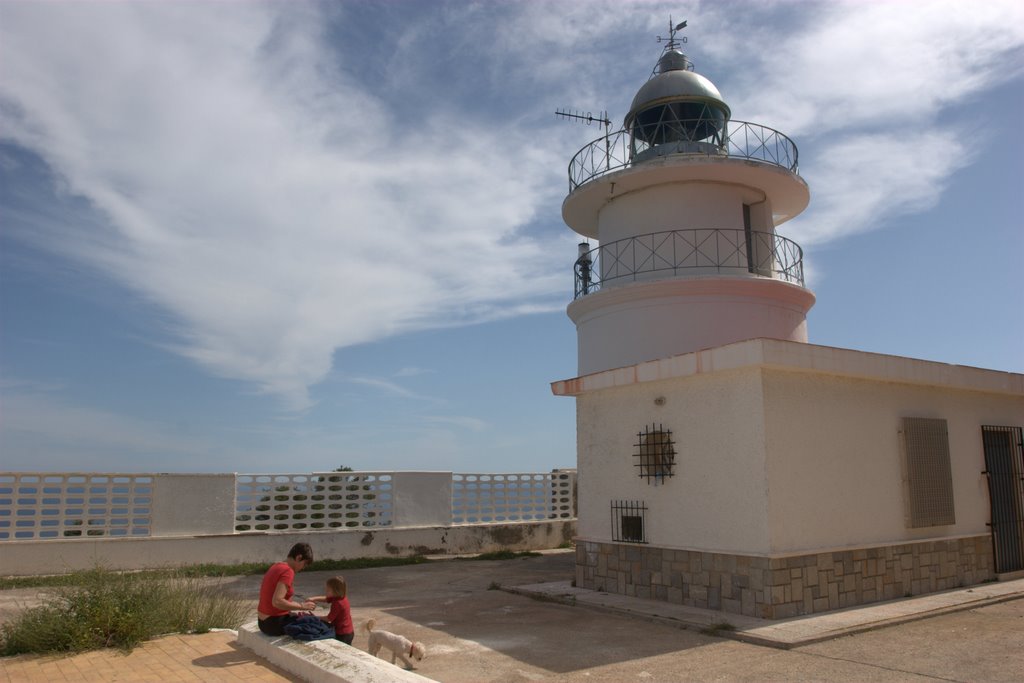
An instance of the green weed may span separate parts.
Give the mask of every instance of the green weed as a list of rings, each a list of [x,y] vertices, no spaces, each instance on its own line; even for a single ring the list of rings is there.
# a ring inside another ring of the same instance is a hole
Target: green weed
[[[186,565],[174,568],[137,571],[130,575],[150,579],[195,577],[220,577],[250,575],[262,575],[272,563],[242,563],[233,565],[211,564]],[[368,568],[411,565],[429,562],[424,556],[396,557],[363,558],[336,560],[329,559],[316,561],[309,566],[306,571],[341,571]],[[63,587],[72,586],[79,582],[82,572],[61,575],[0,578],[0,590],[39,587]]]
[[[470,557],[456,557],[455,560],[471,561],[494,560],[509,560],[519,558],[533,557],[542,555],[540,553],[529,551],[518,551],[503,550],[494,552],[484,553]]]
[[[732,624],[725,621],[712,624],[700,630],[701,634],[712,636],[717,636],[721,633],[735,631],[736,627]]]
[[[0,655],[7,656],[28,653],[76,652],[109,647],[130,650],[144,640],[169,632],[204,632],[216,627],[235,628],[243,622],[251,607],[248,601],[242,601],[224,594],[220,586],[188,576],[172,575],[153,577],[140,574],[118,574],[101,568],[68,575],[68,584],[56,590],[47,604],[26,610],[11,621],[0,626]]]

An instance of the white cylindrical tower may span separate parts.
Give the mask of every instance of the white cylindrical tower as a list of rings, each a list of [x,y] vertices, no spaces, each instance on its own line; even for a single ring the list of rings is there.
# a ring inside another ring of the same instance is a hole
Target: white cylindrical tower
[[[578,331],[579,371],[581,375],[758,337],[807,342],[806,314],[816,300],[803,281],[802,252],[798,245],[776,234],[776,226],[802,212],[809,202],[808,187],[798,174],[796,145],[782,133],[757,124],[732,120],[730,109],[713,83],[695,72],[689,60],[670,42],[650,79],[638,90],[621,130],[590,143],[576,154],[569,166],[570,192],[562,204],[563,219],[576,233],[600,243],[595,249],[582,246],[576,265],[575,297],[567,310]]]

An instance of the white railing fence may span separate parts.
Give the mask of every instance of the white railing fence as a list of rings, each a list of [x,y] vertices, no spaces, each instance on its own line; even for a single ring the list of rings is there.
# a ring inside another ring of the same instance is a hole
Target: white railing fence
[[[573,501],[575,480],[575,471],[562,470],[549,473],[499,474],[453,474],[452,512],[453,522],[457,524],[488,523],[511,521],[529,521],[549,519],[566,519],[575,517]]]
[[[241,474],[236,476],[236,531],[294,530],[344,528],[367,528],[391,526],[393,522],[393,474],[389,472],[360,472],[353,473],[285,474],[269,475]]]
[[[154,479],[152,475],[103,474],[69,473],[65,474],[41,473],[0,473],[0,540],[63,538],[147,536],[151,534]]]
[[[195,536],[225,534],[459,526],[464,525],[575,519],[575,470],[567,469],[543,473],[474,474],[439,472],[337,472],[269,474],[157,474],[0,472],[0,542],[26,540],[71,540],[93,538]]]

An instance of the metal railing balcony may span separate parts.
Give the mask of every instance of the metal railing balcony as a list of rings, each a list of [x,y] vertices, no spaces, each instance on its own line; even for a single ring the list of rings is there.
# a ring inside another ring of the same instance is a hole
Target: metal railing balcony
[[[582,254],[575,263],[574,300],[607,287],[631,282],[655,280],[677,276],[728,275],[766,277],[804,286],[802,250],[798,243],[773,233],[740,229],[681,229],[648,234],[603,244]]]
[[[622,129],[597,139],[580,149],[570,162],[568,168],[570,192],[589,181],[608,173],[654,157],[674,154],[731,157],[774,165],[798,174],[798,151],[794,142],[785,135],[773,129],[754,123],[732,120],[720,122],[710,122],[705,119],[660,122],[649,126],[633,126],[631,130]]]

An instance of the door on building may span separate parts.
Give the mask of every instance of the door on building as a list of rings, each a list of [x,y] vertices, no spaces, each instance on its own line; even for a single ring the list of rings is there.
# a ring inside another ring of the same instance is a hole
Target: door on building
[[[1024,570],[1024,444],[1021,427],[991,426],[982,426],[982,433],[991,507],[991,524],[995,557],[996,573],[1002,573]]]

